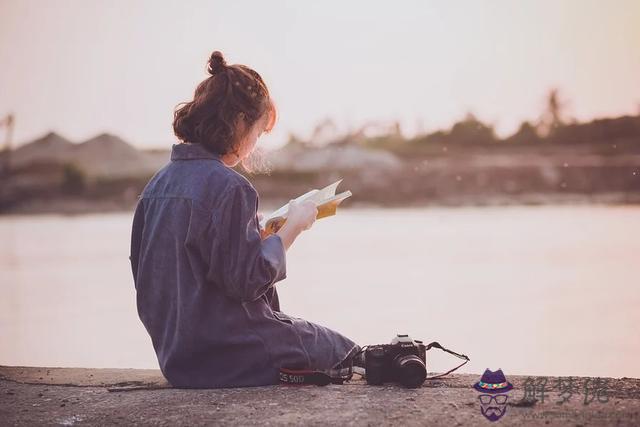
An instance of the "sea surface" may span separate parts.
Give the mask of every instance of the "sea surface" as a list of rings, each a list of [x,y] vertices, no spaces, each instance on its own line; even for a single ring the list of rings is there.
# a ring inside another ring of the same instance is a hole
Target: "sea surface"
[[[407,333],[426,342],[434,341],[472,358],[462,372],[481,373],[485,368],[502,369],[506,374],[583,376],[640,377],[640,206],[542,206],[528,207],[365,209],[341,209],[336,216],[319,220],[294,243],[287,255],[288,278],[277,284],[283,311],[336,329],[361,344],[388,343],[396,333]],[[83,367],[158,368],[151,341],[137,315],[134,284],[128,257],[132,212],[70,216],[48,215],[0,216],[0,365]],[[457,360],[431,349],[427,362],[429,371],[443,371],[457,364]]]

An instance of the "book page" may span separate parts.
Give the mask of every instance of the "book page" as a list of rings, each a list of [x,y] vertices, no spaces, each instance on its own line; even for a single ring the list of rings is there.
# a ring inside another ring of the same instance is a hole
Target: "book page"
[[[311,200],[317,205],[318,205],[326,201],[335,195],[337,187],[341,182],[343,180],[341,179],[329,185],[318,191],[309,198]]]
[[[334,215],[336,214],[337,206],[344,200],[352,195],[351,191],[346,191],[325,200],[317,206],[318,212],[316,219],[318,219]]]

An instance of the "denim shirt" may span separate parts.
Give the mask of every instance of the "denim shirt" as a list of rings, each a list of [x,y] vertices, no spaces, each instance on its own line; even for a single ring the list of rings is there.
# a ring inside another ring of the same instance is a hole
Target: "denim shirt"
[[[278,383],[278,369],[282,367],[327,370],[334,368],[360,348],[353,341],[329,328],[281,313],[274,284],[286,278],[286,253],[282,240],[276,233],[261,240],[257,215],[259,200],[256,190],[246,178],[224,164],[218,155],[195,143],[179,143],[172,146],[171,160],[150,179],[139,198],[133,218],[130,259],[136,294],[138,316],[150,336],[162,372],[171,385],[184,388],[254,386]]]

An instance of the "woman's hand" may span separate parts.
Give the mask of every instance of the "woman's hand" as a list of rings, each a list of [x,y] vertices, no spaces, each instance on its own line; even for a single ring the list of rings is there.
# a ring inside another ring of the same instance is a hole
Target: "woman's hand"
[[[301,232],[310,228],[311,228],[316,219],[318,211],[316,204],[310,201],[296,202],[294,199],[289,202],[287,218],[284,224],[276,233],[281,239],[285,248],[287,251],[293,242]]]
[[[287,223],[292,222],[301,231],[308,230],[316,220],[318,212],[316,205],[311,201],[307,200],[302,202],[297,202],[294,200],[290,200],[287,215]]]

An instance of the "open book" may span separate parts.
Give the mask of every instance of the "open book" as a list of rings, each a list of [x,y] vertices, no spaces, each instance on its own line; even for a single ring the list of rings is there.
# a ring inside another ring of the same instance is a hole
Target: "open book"
[[[314,202],[318,210],[317,219],[335,215],[338,205],[344,200],[352,195],[351,191],[345,191],[336,195],[336,190],[342,179],[341,179],[319,190],[314,189],[296,198],[297,203],[306,200],[310,200]],[[260,227],[264,236],[277,232],[286,221],[288,210],[288,203],[261,219],[260,223]]]

